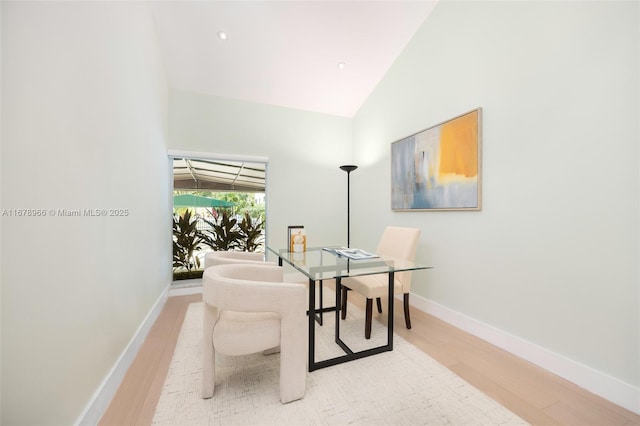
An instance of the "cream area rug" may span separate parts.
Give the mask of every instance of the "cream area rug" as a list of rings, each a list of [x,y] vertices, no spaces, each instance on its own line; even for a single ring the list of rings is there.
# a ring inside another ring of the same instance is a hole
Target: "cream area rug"
[[[279,354],[267,355],[260,354],[237,357],[226,357],[218,354],[216,386],[213,398],[206,400],[201,399],[202,316],[202,303],[194,303],[189,306],[153,420],[154,425],[444,425],[523,425],[527,423],[463,380],[399,336],[395,335],[393,351],[307,373],[307,387],[304,399],[282,405],[279,399]],[[386,341],[386,328],[374,320],[373,343],[360,337],[364,330],[362,311],[350,304],[349,315],[340,332],[353,348],[367,344],[374,346]],[[317,326],[317,359],[343,354],[332,341],[335,315],[325,314],[323,327]]]

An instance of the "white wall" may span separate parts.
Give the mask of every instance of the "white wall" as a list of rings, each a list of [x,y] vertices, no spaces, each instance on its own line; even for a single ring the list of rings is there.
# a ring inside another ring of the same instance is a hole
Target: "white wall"
[[[3,100],[2,91],[2,60],[3,56],[2,51],[2,40],[3,28],[2,7],[0,4],[0,166],[2,163],[2,142],[4,138],[4,127],[2,123],[2,98]],[[1,357],[2,356],[1,325],[1,318],[2,296],[1,286],[3,274],[3,262],[0,260],[0,408],[1,410],[2,392],[2,388],[1,384],[2,380]],[[2,201],[2,173],[0,173],[0,210],[3,204]],[[2,222],[0,219],[0,236],[3,235]],[[0,241],[0,259],[2,258],[2,245]]]
[[[166,156],[167,92],[150,15],[145,4],[112,2],[2,2],[2,211],[14,209],[45,209],[47,217],[2,216],[2,424],[71,424],[75,422],[148,313],[170,283],[170,225],[168,164]],[[127,209],[127,217],[60,217],[49,212],[59,209]]]
[[[413,290],[416,294],[538,346],[637,390],[640,384],[639,319],[639,152],[639,3],[633,2],[481,2],[441,1],[357,115],[354,124],[354,160],[361,166],[352,177],[352,212],[361,219],[353,222],[352,241],[371,248],[387,224],[417,226],[423,230],[417,259],[436,268],[415,274]],[[390,210],[389,160],[390,143],[477,107],[483,107],[483,210],[479,212],[394,212]]]
[[[267,174],[267,243],[276,247],[286,247],[287,225],[304,225],[307,233],[308,245],[317,246],[346,242],[346,174],[339,169],[339,165],[352,162],[352,120],[346,118],[185,92],[176,90],[170,90],[170,149],[265,157],[269,159]]]

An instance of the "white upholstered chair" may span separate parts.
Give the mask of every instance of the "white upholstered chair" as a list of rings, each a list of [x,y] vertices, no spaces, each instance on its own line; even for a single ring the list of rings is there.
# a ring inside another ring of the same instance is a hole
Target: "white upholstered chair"
[[[203,274],[203,359],[202,398],[209,398],[213,396],[215,385],[215,356],[216,352],[229,356],[236,356],[257,353],[280,347],[280,399],[283,404],[302,398],[306,389],[307,332],[306,307],[307,292],[304,284],[282,283],[283,268],[278,266],[253,264],[227,264],[208,267]]]
[[[237,251],[211,251],[204,256],[204,268],[211,266],[222,264],[246,264],[250,263],[265,264],[265,260],[264,253]],[[275,265],[275,262],[267,262],[267,264]]]
[[[376,299],[378,312],[382,312],[381,297],[388,296],[388,274],[383,274],[370,275],[346,278],[342,280],[342,291],[341,310],[342,319],[346,318],[347,297],[348,289],[358,292],[366,298],[365,338],[369,339],[371,334],[372,320],[372,303],[374,298]],[[417,245],[421,231],[417,228],[391,227],[386,227],[375,253],[384,257],[414,261]],[[394,274],[394,294],[402,293],[404,300],[404,312],[406,327],[411,328],[409,309],[409,299],[412,272],[400,272]]]

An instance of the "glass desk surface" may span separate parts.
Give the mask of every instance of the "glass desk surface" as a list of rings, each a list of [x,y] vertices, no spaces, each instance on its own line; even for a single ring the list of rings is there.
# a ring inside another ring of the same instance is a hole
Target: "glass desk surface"
[[[291,252],[286,249],[277,249],[267,246],[267,251],[274,254],[313,281],[343,277],[347,277],[426,269],[431,269],[432,267],[405,260],[382,256],[369,259],[360,259],[356,260],[338,256],[322,247],[312,247],[303,252]],[[342,248],[337,246],[325,247],[326,248]]]
[[[396,272],[430,269],[431,267],[404,260],[381,256],[369,259],[361,259],[355,260],[340,256],[323,248],[336,249],[340,246],[307,248],[305,252],[290,252],[286,249],[275,249],[267,246],[267,252],[278,256],[278,265],[288,264],[309,278],[309,292],[308,323],[309,333],[308,346],[308,370],[312,371],[384,352],[393,350],[393,320],[394,276]],[[388,278],[387,327],[386,344],[355,351],[342,338],[340,334],[340,313],[342,309],[341,294],[343,288],[341,284],[342,278],[375,274],[386,274]],[[335,311],[335,344],[342,350],[344,354],[321,360],[316,360],[316,321],[322,326],[322,312]],[[335,305],[327,308],[322,307],[322,297],[323,280],[330,280],[335,278]],[[315,289],[318,282],[320,286],[320,307],[316,309],[316,293]]]

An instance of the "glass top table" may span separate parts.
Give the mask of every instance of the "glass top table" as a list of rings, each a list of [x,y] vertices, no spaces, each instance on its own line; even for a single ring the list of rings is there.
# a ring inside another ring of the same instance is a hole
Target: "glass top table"
[[[378,256],[368,259],[350,259],[338,255],[330,250],[340,248],[339,246],[307,248],[305,252],[291,252],[286,249],[278,249],[267,246],[267,252],[277,256],[279,265],[288,264],[308,278],[309,282],[309,305],[308,309],[309,325],[309,358],[308,367],[310,371],[384,352],[393,350],[393,327],[394,273],[400,272],[430,269],[431,267],[410,261],[383,256]],[[388,274],[387,339],[387,344],[354,352],[340,337],[340,311],[342,286],[341,282],[343,278],[375,274]],[[315,360],[315,340],[316,334],[315,325],[316,321],[322,326],[322,312],[335,311],[335,343],[344,351],[344,355],[337,356],[319,361]],[[322,280],[334,280],[336,284],[335,305],[327,308],[322,307]],[[317,309],[315,291],[317,282],[320,284],[320,305]]]
[[[304,252],[291,252],[285,249],[275,249],[267,246],[268,251],[274,254],[310,279],[315,280],[333,279],[339,277],[349,277],[394,272],[407,271],[432,268],[410,261],[383,256],[367,259],[350,259],[336,255],[330,250],[342,248],[335,246],[330,247],[317,247],[309,248]]]

